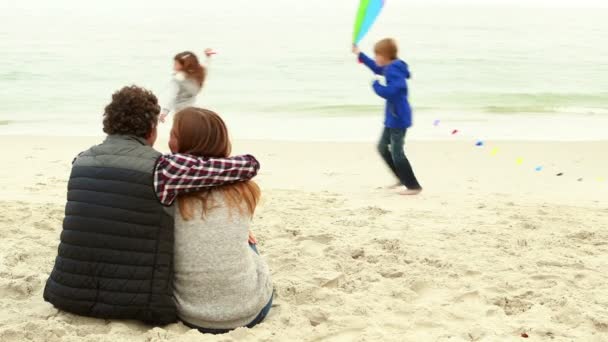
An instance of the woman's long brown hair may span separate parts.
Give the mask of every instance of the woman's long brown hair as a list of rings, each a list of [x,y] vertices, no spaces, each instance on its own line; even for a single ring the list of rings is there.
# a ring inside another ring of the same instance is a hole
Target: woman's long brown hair
[[[220,158],[227,158],[231,152],[231,144],[226,125],[219,115],[209,110],[190,107],[179,112],[175,115],[172,133],[177,141],[177,152],[203,157]],[[192,219],[194,214],[194,205],[202,205],[203,215],[213,207],[209,196],[214,192],[221,192],[230,209],[238,209],[241,214],[246,213],[252,216],[259,202],[261,191],[257,184],[252,181],[245,181],[226,185],[178,197],[180,213],[185,220]]]
[[[182,71],[187,75],[187,77],[197,82],[200,87],[202,87],[206,77],[206,69],[201,65],[197,56],[193,53],[189,51],[185,51],[177,54],[174,58],[175,61],[179,63],[182,67]]]

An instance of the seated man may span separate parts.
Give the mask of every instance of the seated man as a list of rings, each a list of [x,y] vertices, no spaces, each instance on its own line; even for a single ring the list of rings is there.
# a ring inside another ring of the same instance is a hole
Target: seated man
[[[157,125],[160,108],[154,95],[143,89],[131,85],[113,94],[112,101],[105,109],[103,124],[107,137],[104,142],[82,153],[74,160],[68,187],[68,198],[58,252],[54,267],[44,290],[44,299],[59,309],[80,315],[110,319],[134,319],[157,325],[169,324],[177,320],[172,284],[173,272],[174,221],[172,208],[164,208],[156,199],[153,176],[156,163],[166,158],[152,148],[157,136]],[[260,168],[256,159],[250,156],[219,159],[191,158],[187,166],[168,162],[160,163],[180,170],[171,169],[172,174],[182,172],[188,175],[188,191],[199,191],[206,187],[222,185],[252,179]],[[179,182],[169,185],[179,189]]]

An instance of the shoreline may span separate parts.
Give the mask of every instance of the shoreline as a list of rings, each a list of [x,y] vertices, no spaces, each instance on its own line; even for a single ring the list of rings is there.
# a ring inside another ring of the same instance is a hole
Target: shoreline
[[[295,140],[273,139],[260,138],[254,139],[236,139],[232,135],[232,140],[240,144],[251,143],[263,143],[267,142],[291,144],[351,144],[368,145],[377,141],[372,141],[350,140],[341,141],[325,140]],[[61,140],[66,139],[84,141],[91,141],[95,140],[100,142],[107,137],[105,133],[95,135],[70,135],[66,136],[50,135],[26,134],[0,134],[0,140],[41,139]],[[540,139],[529,140],[525,139],[489,139],[483,140],[489,142],[501,142],[509,144],[544,144],[542,143],[556,144],[603,143],[608,142],[608,137],[600,139],[588,139],[582,138],[578,140]],[[413,139],[407,138],[406,143],[410,140],[417,143],[467,143],[471,139],[460,137],[447,137],[440,139]],[[168,140],[163,137],[159,137],[154,147],[159,150],[164,150],[164,148],[158,148],[159,142],[164,143]]]
[[[508,142],[519,141],[557,141],[561,142],[582,141],[601,141],[608,140],[608,136],[603,128],[608,126],[608,115],[581,115],[573,117],[566,114],[546,115],[521,114],[507,115],[481,115],[473,113],[433,113],[415,114],[413,127],[408,129],[406,141],[474,141],[481,140]],[[232,136],[241,140],[305,142],[311,141],[333,143],[374,142],[378,139],[383,128],[381,115],[334,117],[312,116],[285,116],[267,114],[263,115],[225,113],[221,115],[226,122]],[[54,122],[46,121],[8,124],[0,126],[0,136],[97,137],[103,136],[101,121],[96,119],[75,123],[62,121]],[[159,136],[169,136],[170,123],[159,125]]]
[[[497,192],[531,198],[541,199],[549,195],[560,203],[588,202],[608,198],[608,162],[602,159],[603,152],[608,148],[608,140],[600,141],[567,142],[555,141],[486,141],[484,147],[476,147],[473,141],[455,139],[438,141],[406,141],[406,152],[426,192],[441,194],[470,194],[475,191],[490,194]],[[393,179],[377,154],[374,142],[305,142],[258,140],[233,140],[233,154],[254,154],[260,161],[262,166],[258,179],[270,188],[320,191],[324,190],[335,191],[347,194],[357,192],[350,184],[360,184],[359,194],[390,184]],[[28,198],[19,191],[31,179],[44,179],[47,175],[36,170],[50,167],[55,179],[68,179],[71,160],[80,152],[103,141],[103,137],[62,137],[0,136],[0,144],[4,146],[15,146],[16,150],[10,150],[7,165],[0,173],[0,182],[6,184],[2,188],[9,195]],[[168,153],[167,139],[163,137],[157,140],[155,148],[162,153]],[[25,163],[35,167],[15,175],[12,170],[21,168]],[[535,171],[541,165],[542,171]]]

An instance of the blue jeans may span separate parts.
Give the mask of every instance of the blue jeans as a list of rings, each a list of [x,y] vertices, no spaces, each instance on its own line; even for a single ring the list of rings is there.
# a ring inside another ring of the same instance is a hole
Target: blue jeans
[[[405,137],[406,135],[407,129],[384,128],[382,135],[377,147],[380,154],[390,169],[405,187],[411,190],[415,190],[422,189],[414,174],[412,167],[404,152]]]
[[[246,326],[248,328],[252,328],[258,324],[264,321],[271,309],[273,301],[274,293],[267,304],[261,311],[255,319]],[[234,329],[208,329],[195,326],[186,322],[182,322],[187,326],[194,329],[198,329],[201,333],[206,334],[224,334],[229,332]],[[256,245],[250,243],[249,245],[255,253],[259,254],[258,250]]]
[[[252,328],[257,325],[264,321],[271,309],[273,301],[274,293],[273,295],[267,304],[253,321],[246,326],[248,328]],[[208,329],[195,326],[190,324],[186,322],[182,322],[187,326],[191,328],[199,330],[202,334],[215,334],[213,335],[226,334],[234,329]]]

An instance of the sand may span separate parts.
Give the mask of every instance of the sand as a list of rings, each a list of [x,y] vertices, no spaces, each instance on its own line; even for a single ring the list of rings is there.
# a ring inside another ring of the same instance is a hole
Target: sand
[[[608,180],[597,179],[608,176],[607,142],[492,142],[480,149],[465,141],[410,142],[408,151],[425,189],[421,196],[406,199],[380,187],[393,182],[370,144],[236,141],[236,152],[253,152],[263,163],[259,179],[265,198],[252,226],[260,241],[260,250],[271,266],[278,297],[268,320],[254,329],[240,329],[223,336],[205,336],[178,323],[157,329],[132,321],[111,321],[80,317],[58,311],[42,300],[42,291],[56,254],[64,207],[66,184],[72,158],[100,138],[1,137],[3,162],[0,179],[0,341],[462,341],[521,341],[524,333],[533,341],[608,341]],[[545,166],[542,172],[533,171],[537,165]],[[493,157],[490,152],[496,146],[500,151]]]

